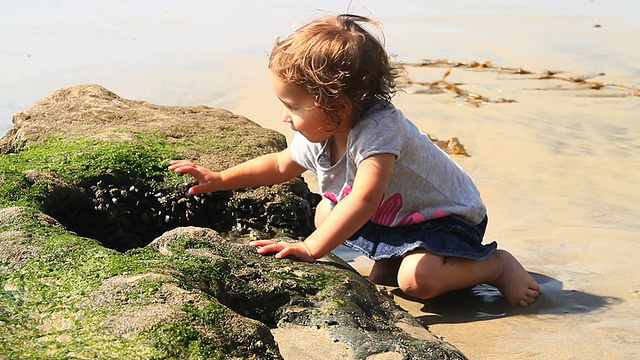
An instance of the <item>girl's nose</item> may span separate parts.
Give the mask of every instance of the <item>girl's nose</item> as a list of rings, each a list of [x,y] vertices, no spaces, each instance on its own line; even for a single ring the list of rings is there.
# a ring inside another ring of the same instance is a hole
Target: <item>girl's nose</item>
[[[286,123],[290,123],[292,122],[291,117],[287,109],[283,109],[282,116],[281,114],[282,121]]]

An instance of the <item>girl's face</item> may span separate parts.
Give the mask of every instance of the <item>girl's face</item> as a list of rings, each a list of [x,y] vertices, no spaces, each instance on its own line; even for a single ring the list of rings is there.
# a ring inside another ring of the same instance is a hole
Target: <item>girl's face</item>
[[[282,117],[283,121],[290,124],[292,129],[299,132],[303,135],[310,141],[316,143],[321,142],[331,137],[336,130],[336,126],[331,124],[326,114],[319,108],[315,105],[313,96],[297,85],[284,83],[276,76],[272,73],[272,86],[275,94],[284,106]]]

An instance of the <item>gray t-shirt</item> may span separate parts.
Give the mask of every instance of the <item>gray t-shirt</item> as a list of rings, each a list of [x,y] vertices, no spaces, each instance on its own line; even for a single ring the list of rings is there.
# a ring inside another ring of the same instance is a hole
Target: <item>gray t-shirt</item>
[[[480,223],[486,215],[486,210],[477,188],[467,173],[437,146],[396,108],[392,105],[385,106],[379,105],[369,110],[349,133],[346,153],[335,164],[331,165],[328,142],[312,143],[299,133],[295,133],[289,147],[294,161],[317,175],[320,192],[335,203],[350,193],[358,166],[364,159],[375,154],[390,153],[396,155],[396,162],[382,202],[370,221],[387,226],[400,226],[451,215],[474,225]]]

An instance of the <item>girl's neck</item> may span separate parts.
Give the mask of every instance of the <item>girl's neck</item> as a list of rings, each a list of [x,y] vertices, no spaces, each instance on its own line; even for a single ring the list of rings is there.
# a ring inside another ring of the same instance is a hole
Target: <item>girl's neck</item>
[[[328,139],[328,144],[330,153],[331,163],[332,165],[338,162],[338,160],[343,157],[346,151],[347,143],[349,134],[349,130],[345,130],[343,131],[338,131],[332,136]]]
[[[353,103],[349,100],[345,100],[342,109],[340,113],[342,120],[338,126],[333,132],[332,136],[328,139],[331,161],[332,166],[342,158],[346,151],[348,139],[351,128],[353,112]]]

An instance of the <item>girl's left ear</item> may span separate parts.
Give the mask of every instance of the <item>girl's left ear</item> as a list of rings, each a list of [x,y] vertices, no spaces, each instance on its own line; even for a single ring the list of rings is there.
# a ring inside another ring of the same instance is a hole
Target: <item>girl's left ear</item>
[[[354,108],[353,103],[351,99],[344,97],[341,102],[341,107],[339,111],[340,113],[340,118],[347,122],[349,125],[350,129],[351,125],[355,123],[354,114],[355,116],[353,109]]]

